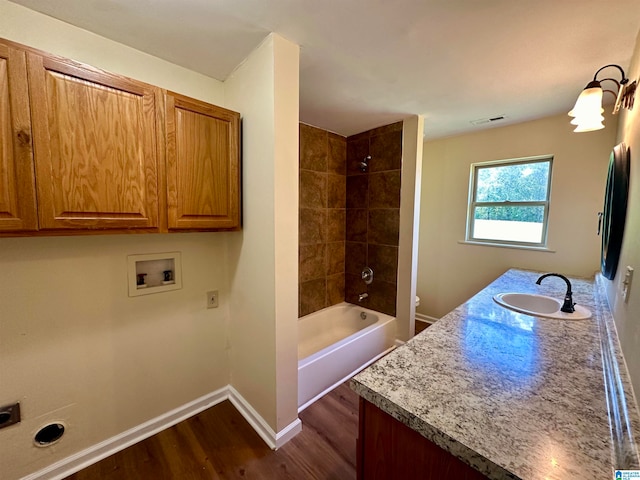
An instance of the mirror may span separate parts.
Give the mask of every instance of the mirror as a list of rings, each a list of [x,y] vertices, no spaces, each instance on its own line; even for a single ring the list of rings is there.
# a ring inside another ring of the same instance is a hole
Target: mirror
[[[630,153],[624,142],[615,146],[610,156],[602,219],[601,272],[609,281],[614,279],[620,255],[626,216],[627,202],[629,183]]]

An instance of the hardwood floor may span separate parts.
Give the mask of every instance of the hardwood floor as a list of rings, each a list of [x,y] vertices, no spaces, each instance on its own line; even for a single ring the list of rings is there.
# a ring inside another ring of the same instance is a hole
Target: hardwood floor
[[[418,334],[430,326],[432,324],[425,322],[416,320],[415,323],[415,332],[416,336]]]
[[[356,478],[356,440],[358,429],[358,396],[344,383],[299,414],[303,424],[302,432],[277,451],[271,450],[230,403],[226,401],[70,476],[66,480],[191,480],[246,479],[347,480]],[[416,334],[430,325],[423,322],[416,322]]]
[[[109,457],[67,478],[67,480],[191,480],[244,479],[347,480],[356,478],[356,440],[358,425],[358,397],[345,383],[300,413],[303,424],[303,431],[276,452],[270,449],[227,400],[177,425]]]

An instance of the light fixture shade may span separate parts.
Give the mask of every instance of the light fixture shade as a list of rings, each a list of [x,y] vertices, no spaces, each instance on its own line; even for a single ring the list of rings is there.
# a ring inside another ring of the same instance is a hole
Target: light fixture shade
[[[569,116],[576,117],[580,117],[584,116],[591,117],[601,114],[604,110],[602,107],[602,103],[603,91],[598,82],[591,82],[580,94],[572,110],[568,114]],[[594,83],[597,83],[597,86],[593,86]]]
[[[591,124],[602,123],[605,118],[601,115],[591,115],[593,116],[584,115],[573,118],[570,123],[573,125]]]
[[[600,119],[583,119],[577,118],[570,123],[577,125],[573,131],[577,133],[584,132],[599,130],[604,128],[603,122],[604,118],[600,115]]]
[[[574,132],[587,132],[605,128],[603,122],[604,121],[602,103],[603,91],[599,81],[595,80],[588,84],[579,96],[573,109],[567,114],[575,118],[569,123],[576,125]]]

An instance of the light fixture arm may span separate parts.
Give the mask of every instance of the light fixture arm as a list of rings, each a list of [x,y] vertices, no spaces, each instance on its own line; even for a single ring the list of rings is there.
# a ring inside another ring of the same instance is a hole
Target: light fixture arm
[[[621,66],[620,66],[616,64],[608,64],[598,69],[594,75],[593,81],[597,81],[597,75],[603,70],[607,68],[612,67],[616,68],[620,71],[622,80],[618,84],[622,85],[626,84],[629,80],[626,76],[624,71]]]
[[[601,79],[600,82],[601,83],[605,81],[611,81],[615,83],[617,88],[619,89],[620,87],[620,82],[610,77],[606,77],[608,78]]]

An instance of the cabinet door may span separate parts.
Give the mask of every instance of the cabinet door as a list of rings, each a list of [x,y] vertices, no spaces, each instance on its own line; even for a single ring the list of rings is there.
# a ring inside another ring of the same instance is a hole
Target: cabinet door
[[[158,226],[158,195],[155,116],[159,90],[141,83],[67,60],[30,53],[28,59],[30,97],[33,125],[39,220],[40,229],[111,229],[152,228]]]
[[[416,479],[429,480],[455,479],[460,480],[487,480],[487,477],[401,422],[366,400],[360,397],[359,408],[359,435],[357,441],[357,480],[412,480]]]
[[[169,229],[196,229],[207,230],[240,228],[240,218],[239,114],[231,111],[167,91],[166,104],[167,165],[167,204]]]
[[[26,57],[25,52],[0,42],[0,231],[37,230],[36,199],[33,160],[31,142],[31,124],[29,111],[27,83]]]

